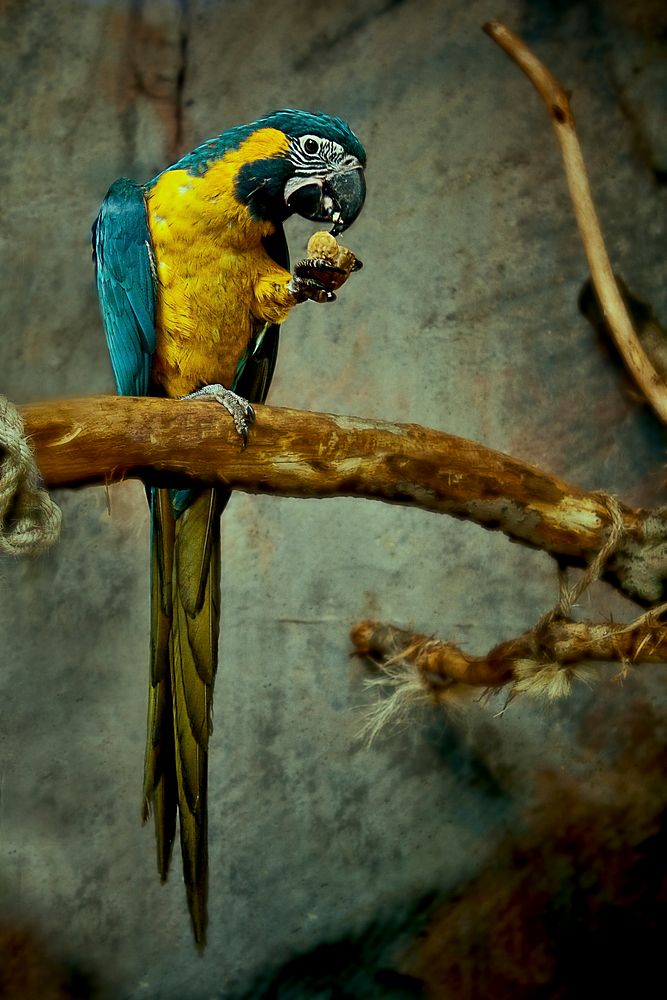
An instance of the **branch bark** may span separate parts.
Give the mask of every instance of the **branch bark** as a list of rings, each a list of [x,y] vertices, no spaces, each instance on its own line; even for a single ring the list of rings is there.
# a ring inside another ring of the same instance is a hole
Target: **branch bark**
[[[568,92],[516,34],[500,22],[495,21],[484,24],[484,30],[524,72],[545,103],[561,150],[568,185],[580,234],[588,262],[595,292],[615,343],[629,372],[643,394],[663,423],[667,423],[667,386],[647,356],[635,331],[612,270],[593,201],[582,151],[577,136]]]
[[[579,490],[533,466],[470,441],[416,425],[387,423],[351,417],[259,406],[249,447],[243,451],[230,419],[221,407],[211,403],[150,398],[93,397],[31,404],[20,409],[46,487],[75,487],[138,478],[152,485],[180,485],[192,478],[247,492],[302,497],[353,496],[412,506],[473,521],[488,529],[499,529],[513,540],[547,551],[565,563],[585,566],[603,546],[612,522],[606,495]],[[643,603],[660,599],[667,576],[667,512],[638,510],[620,505],[624,538],[606,568],[606,578],[626,593]]]

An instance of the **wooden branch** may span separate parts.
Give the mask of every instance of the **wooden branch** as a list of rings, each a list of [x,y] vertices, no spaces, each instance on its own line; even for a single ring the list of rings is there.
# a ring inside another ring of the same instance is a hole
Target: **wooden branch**
[[[445,699],[453,685],[491,688],[511,684],[514,693],[530,693],[553,698],[568,694],[572,680],[578,674],[587,680],[593,679],[590,671],[582,671],[581,665],[594,662],[620,662],[626,669],[630,664],[666,662],[667,658],[667,629],[661,617],[667,609],[667,604],[643,614],[630,624],[573,622],[560,619],[544,620],[518,637],[498,645],[484,656],[474,656],[463,651],[455,644],[412,633],[394,626],[371,621],[361,621],[351,629],[351,638],[357,654],[373,659],[381,672],[386,671],[402,684],[411,684],[417,674],[426,693],[436,702]]]
[[[667,424],[667,385],[658,374],[646,354],[636,333],[612,271],[592,197],[585,164],[575,128],[568,92],[530,50],[523,41],[502,23],[494,21],[484,25],[485,32],[496,42],[527,76],[545,103],[561,149],[570,194],[596,294],[613,338],[628,370],[643,394],[661,420]]]
[[[413,425],[386,423],[351,417],[256,406],[257,420],[245,452],[226,412],[214,403],[148,398],[96,397],[30,404],[20,409],[46,487],[75,487],[137,478],[154,485],[182,485],[189,477],[243,491],[298,497],[355,496],[418,507],[473,521],[489,529],[499,529],[514,540],[544,550],[568,563],[585,566],[603,545],[610,529],[610,507],[604,495],[579,490],[531,465],[458,437]],[[624,538],[607,567],[607,579],[642,603],[659,600],[667,574],[667,514],[662,511],[643,511],[620,506]]]

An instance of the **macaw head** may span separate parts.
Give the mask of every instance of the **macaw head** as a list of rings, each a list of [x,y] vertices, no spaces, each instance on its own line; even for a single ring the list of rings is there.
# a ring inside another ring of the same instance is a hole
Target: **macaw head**
[[[331,234],[338,235],[349,227],[359,214],[364,203],[366,191],[364,173],[366,155],[362,144],[344,120],[323,114],[292,110],[281,110],[269,115],[244,128],[252,129],[251,135],[259,135],[263,129],[277,137],[275,152],[244,164],[236,176],[236,197],[247,205],[254,217],[280,221],[294,213],[313,221],[332,224]]]

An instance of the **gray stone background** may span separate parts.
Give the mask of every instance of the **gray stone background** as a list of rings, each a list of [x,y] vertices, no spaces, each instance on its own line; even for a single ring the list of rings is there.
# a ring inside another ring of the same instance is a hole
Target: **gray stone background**
[[[605,959],[587,956],[596,987],[623,977],[617,928],[599,915],[625,912],[623,928],[665,918],[660,866],[652,860],[666,798],[659,793],[666,683],[660,668],[633,670],[621,686],[610,667],[601,685],[552,707],[494,697],[452,718],[424,711],[368,748],[356,738],[373,695],[363,690],[364,667],[349,658],[348,627],[368,615],[454,639],[477,653],[528,626],[556,600],[556,574],[550,559],[476,527],[426,513],[355,500],[303,501],[235,494],[224,518],[222,665],[218,676],[210,780],[210,943],[202,960],[192,946],[178,859],[166,887],[157,882],[152,833],[139,824],[148,642],[148,524],[140,483],[105,490],[62,492],[63,540],[47,557],[0,565],[0,923],[28,936],[27,963],[55,962],[65,995],[167,1000],[221,997],[579,996],[567,968],[577,941],[599,926]],[[490,16],[503,19],[526,39],[569,88],[611,259],[634,291],[665,317],[665,15],[659,2],[363,0],[354,3],[176,0],[5,0],[2,9],[2,224],[0,390],[16,402],[113,391],[90,263],[89,227],[108,185],[122,173],[143,180],[209,135],[281,106],[320,108],[349,119],[369,154],[367,206],[348,238],[366,266],[330,308],[304,304],[286,324],[271,403],[420,423],[460,434],[536,463],[582,487],[608,489],[634,505],[664,502],[664,435],[576,304],[587,274],[558,153],[543,107],[523,76],[479,29]],[[630,618],[633,607],[599,583],[579,613]],[[488,909],[515,929],[494,946],[478,938]],[[291,222],[287,235],[297,257],[313,227]],[[605,881],[630,850],[635,881]],[[543,927],[512,972],[505,958]],[[489,874],[502,870],[517,891],[505,898]],[[531,885],[544,887],[534,912],[524,912]]]

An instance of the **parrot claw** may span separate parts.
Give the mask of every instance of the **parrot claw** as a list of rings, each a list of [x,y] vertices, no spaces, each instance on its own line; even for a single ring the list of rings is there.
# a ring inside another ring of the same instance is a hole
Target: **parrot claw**
[[[256,419],[256,414],[250,402],[243,397],[220,384],[207,385],[196,391],[180,398],[187,400],[197,399],[212,400],[222,405],[232,417],[236,430],[242,439],[244,449],[248,444],[250,428]]]
[[[314,278],[303,275],[294,274],[288,288],[294,297],[297,303],[309,300],[321,303],[335,301],[336,295],[325,287],[322,283]]]

